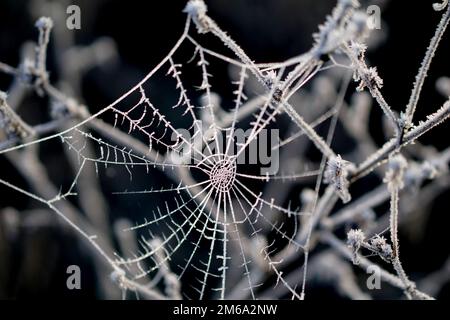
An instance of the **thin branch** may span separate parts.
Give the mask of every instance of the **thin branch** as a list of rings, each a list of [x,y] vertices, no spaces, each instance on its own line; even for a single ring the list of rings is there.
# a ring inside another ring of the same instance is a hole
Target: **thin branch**
[[[408,127],[412,125],[413,119],[414,114],[418,103],[425,79],[427,77],[430,66],[440,42],[447,27],[449,23],[450,19],[450,6],[448,6],[448,0],[445,0],[442,4],[434,5],[436,11],[443,10],[447,5],[447,11],[443,15],[441,19],[434,35],[428,47],[420,68],[417,74],[407,107],[405,113],[405,128],[408,129]]]
[[[429,131],[436,126],[442,123],[450,117],[450,100],[448,100],[437,112],[427,117],[427,120],[414,127],[404,135],[400,147],[398,144],[398,140],[394,138],[385,143],[382,147],[360,164],[352,175],[350,181],[353,182],[361,178],[380,165],[386,162],[389,156],[392,152],[405,146],[413,142],[421,136]]]

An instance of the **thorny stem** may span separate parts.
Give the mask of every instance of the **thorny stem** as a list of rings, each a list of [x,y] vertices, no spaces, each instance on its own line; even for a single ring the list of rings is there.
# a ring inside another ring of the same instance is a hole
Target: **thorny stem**
[[[46,68],[47,50],[50,38],[50,34],[53,27],[53,22],[50,18],[46,17],[41,17],[35,24],[39,31],[38,44],[36,48],[36,52],[34,70],[33,70],[36,76],[35,86],[38,88],[44,83],[48,81],[48,74]]]

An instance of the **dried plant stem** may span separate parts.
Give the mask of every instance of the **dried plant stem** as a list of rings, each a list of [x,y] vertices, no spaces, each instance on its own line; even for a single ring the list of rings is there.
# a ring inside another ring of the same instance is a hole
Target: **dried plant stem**
[[[2,62],[0,62],[0,71],[7,74],[14,76],[18,76],[19,75],[19,71],[18,70],[14,68],[9,65]]]
[[[380,272],[381,279],[391,285],[400,289],[405,290],[406,288],[403,281],[398,277],[387,271],[380,266],[372,262],[364,257],[358,257],[359,264],[357,265],[361,268],[365,270],[371,266],[375,265],[379,268]],[[320,232],[320,239],[325,243],[336,249],[338,253],[350,261],[354,258],[353,253],[346,244],[345,244],[330,232]],[[422,292],[414,287],[414,296],[426,300],[433,300],[435,299],[427,294]]]
[[[375,99],[380,106],[384,113],[391,123],[396,131],[397,137],[400,137],[400,128],[398,118],[392,110],[384,98],[379,89],[376,85],[373,84],[374,80],[369,77],[369,73],[367,71],[369,69],[365,62],[357,57],[353,51],[347,45],[343,46],[344,51],[350,59],[358,74],[361,78],[365,85],[369,90],[371,94]]]
[[[87,247],[92,249],[107,265],[111,267],[114,272],[121,275],[119,281],[121,288],[137,291],[146,297],[154,299],[165,299],[164,296],[153,290],[147,288],[126,277],[124,271],[118,267],[114,261],[109,257],[104,248],[96,242],[97,234],[89,234],[83,230],[92,231],[87,222],[83,223],[80,220],[82,216],[78,217],[76,221],[70,219],[52,203],[34,194],[20,188],[0,178],[0,183],[10,188],[35,200],[46,205],[71,227],[84,240],[91,244]]]
[[[405,171],[408,166],[405,158],[401,154],[396,154],[390,157],[389,166],[384,181],[387,185],[391,197],[390,204],[390,235],[392,246],[392,252],[390,260],[398,276],[403,284],[405,294],[408,299],[423,299],[424,295],[416,293],[416,285],[411,281],[409,279],[405,272],[400,260],[398,233],[398,223],[399,209],[398,205],[399,201],[399,192],[404,186],[404,177]]]
[[[438,26],[434,35],[428,47],[420,68],[417,74],[407,107],[405,113],[405,125],[406,129],[412,125],[413,119],[414,114],[418,103],[425,79],[427,77],[430,66],[440,42],[446,29],[448,26],[450,19],[450,6],[445,2],[441,9],[447,6],[447,10],[443,15]]]
[[[395,187],[391,190],[390,213],[390,233],[393,251],[392,264],[397,274],[403,283],[405,290],[406,295],[410,300],[413,297],[414,285],[408,278],[402,266],[399,255],[398,227],[398,210],[399,192],[399,188]]]
[[[324,154],[326,158],[332,158],[337,156],[329,146],[316,132],[295,110],[287,101],[283,105],[286,112],[291,118],[298,126],[311,140],[314,145]]]
[[[436,126],[443,122],[450,117],[450,99],[436,112],[429,116],[427,120],[414,127],[402,137],[402,143],[398,146],[398,140],[394,138],[385,143],[382,147],[360,164],[352,175],[350,181],[353,182],[361,178],[386,161],[391,153],[398,149],[403,147],[413,142],[422,135],[429,131]]]
[[[406,296],[410,299],[428,300],[433,298],[428,295],[416,289],[416,285],[409,279],[404,270],[400,260],[399,252],[398,229],[398,210],[399,192],[399,188],[394,188],[391,192],[391,202],[390,225],[390,231],[393,253],[392,264],[396,272],[403,284],[404,291]]]
[[[22,119],[9,105],[7,101],[7,97],[4,92],[0,91],[0,115],[6,123],[5,122],[5,127],[8,132],[17,136],[21,139],[25,139],[25,138],[34,136],[36,132],[33,128],[26,123]]]
[[[39,31],[38,45],[35,49],[35,61],[34,68],[31,70],[36,78],[34,84],[39,94],[43,93],[40,87],[46,82],[48,81],[48,73],[46,69],[47,50],[50,39],[50,34],[53,27],[53,22],[51,18],[45,17],[41,17],[35,24]]]

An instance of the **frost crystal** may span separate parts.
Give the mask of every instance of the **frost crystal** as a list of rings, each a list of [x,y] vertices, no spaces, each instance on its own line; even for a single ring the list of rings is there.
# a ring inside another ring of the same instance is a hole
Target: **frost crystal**
[[[347,161],[342,159],[340,155],[339,155],[328,160],[327,166],[324,175],[324,181],[329,184],[334,186],[334,187],[342,201],[345,203],[349,202],[351,200],[351,196],[348,189],[349,185],[348,177],[350,172],[354,169],[354,165]]]
[[[402,155],[398,154],[398,155],[393,156],[390,160],[388,165],[389,167],[385,177],[384,182],[387,183],[389,189],[392,190],[395,188],[402,189],[404,185],[404,173],[408,165],[406,159]]]

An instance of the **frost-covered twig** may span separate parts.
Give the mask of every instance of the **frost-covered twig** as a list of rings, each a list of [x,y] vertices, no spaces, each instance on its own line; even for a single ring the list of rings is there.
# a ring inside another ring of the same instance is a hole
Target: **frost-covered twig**
[[[425,79],[427,77],[430,66],[437,49],[450,20],[450,6],[448,6],[448,0],[444,0],[441,4],[437,3],[433,4],[434,10],[439,11],[444,10],[446,6],[447,8],[446,12],[443,15],[434,35],[428,47],[420,68],[417,74],[409,101],[406,108],[404,116],[405,120],[404,126],[407,130],[411,126],[413,122],[413,118],[420,96]]]
[[[313,73],[314,68],[320,65],[320,61],[314,62],[312,56],[301,62],[293,72],[288,75],[282,87],[273,87],[270,77],[264,75],[256,65],[238,45],[206,14],[207,10],[205,3],[201,0],[190,0],[184,10],[191,16],[195,23],[199,32],[204,33],[211,32],[225,43],[242,61],[254,74],[258,80],[266,86],[267,91],[271,92],[271,98],[276,104],[280,104],[286,112],[291,118],[306,134],[321,152],[322,152],[329,158],[336,156],[334,152],[324,142],[322,138],[318,136],[316,132],[310,127],[292,106],[288,103],[287,99],[282,99],[286,94],[291,84],[303,77],[306,82]],[[342,1],[343,8],[335,11],[336,19],[339,20],[346,12],[347,8],[346,1]],[[326,28],[322,29],[323,34],[326,34]],[[322,48],[322,42],[317,46]],[[298,82],[303,84],[303,81]]]
[[[38,28],[39,32],[38,44],[35,50],[35,63],[33,68],[33,72],[36,77],[35,85],[38,90],[40,90],[39,88],[43,83],[48,81],[48,75],[46,67],[47,55],[47,51],[50,38],[50,34],[53,27],[53,22],[51,18],[47,17],[42,17],[36,22],[35,26]]]
[[[354,69],[354,77],[356,81],[361,81],[357,91],[362,91],[366,86],[371,94],[376,100],[391,123],[396,131],[398,137],[400,137],[400,126],[398,117],[394,113],[384,98],[380,91],[384,81],[379,76],[375,67],[369,68],[365,63],[364,59],[365,51],[365,47],[362,45],[354,42],[352,46],[344,45],[343,47],[344,51],[351,61]]]
[[[406,289],[404,284],[402,280],[398,277],[390,273],[378,265],[373,263],[365,257],[358,256],[358,266],[364,270],[366,270],[370,267],[375,265],[379,268],[380,272],[381,280],[386,282],[395,287],[399,288],[403,290]],[[321,240],[337,250],[339,254],[352,261],[355,258],[354,253],[348,246],[343,243],[331,233],[327,232],[320,233]],[[428,295],[414,288],[414,295],[421,298],[426,299],[434,299]]]
[[[390,212],[390,231],[392,246],[392,264],[402,282],[403,282],[405,289],[405,293],[410,300],[413,297],[415,285],[409,280],[400,261],[399,251],[398,228],[398,222],[399,210],[398,206],[399,198],[399,190],[404,187],[404,172],[407,167],[407,163],[404,157],[399,154],[392,157],[389,162],[389,168],[386,174],[385,180],[391,195]]]
[[[450,99],[437,111],[431,115],[428,116],[426,121],[421,122],[408,131],[403,137],[402,144],[398,147],[398,140],[394,138],[385,143],[382,147],[360,164],[353,173],[351,180],[352,182],[362,177],[378,166],[386,162],[390,154],[394,151],[413,142],[421,136],[446,120],[450,117]]]
[[[35,136],[35,130],[24,121],[22,119],[9,105],[7,101],[7,96],[5,92],[0,91],[0,128],[5,129],[8,134],[8,137],[15,136],[20,137],[18,138],[23,139]]]

